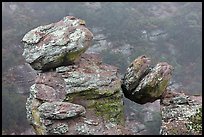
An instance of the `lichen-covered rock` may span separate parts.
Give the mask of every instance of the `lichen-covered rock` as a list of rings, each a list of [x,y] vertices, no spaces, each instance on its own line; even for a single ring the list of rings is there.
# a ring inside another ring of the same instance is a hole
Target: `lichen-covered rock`
[[[74,117],[76,117],[83,114],[84,112],[85,114],[85,108],[83,106],[67,102],[46,102],[44,103],[39,107],[38,108],[41,117],[47,119],[66,119]]]
[[[55,72],[48,72],[44,73],[39,73],[37,77],[36,76],[35,84],[33,84],[30,88],[30,96],[27,98],[26,107],[27,118],[29,122],[34,128],[37,134],[47,134],[46,130],[46,126],[48,121],[45,121],[45,123],[43,123],[44,121],[41,117],[38,108],[44,102],[62,101],[64,100],[66,96],[65,89],[65,85],[64,81],[61,76],[61,75]]]
[[[48,72],[44,73],[39,73],[39,74],[36,78],[35,83],[33,89],[34,89],[33,92],[35,92],[30,94],[33,94],[35,98],[44,101],[49,101],[47,102],[58,101],[63,101],[65,97],[66,93],[65,88],[65,83],[61,75],[55,72]]]
[[[127,72],[125,73],[122,85],[124,89],[128,92],[133,90],[138,86],[140,81],[145,75],[146,74],[147,74],[150,69],[150,64],[151,60],[144,55],[143,55],[139,57],[134,60],[127,69]]]
[[[128,132],[124,125],[125,122],[123,101],[122,98],[121,81],[117,74],[118,69],[112,65],[103,64],[98,55],[93,53],[91,54],[83,54],[79,60],[74,64],[66,66],[57,67],[55,71],[38,73],[35,83],[30,89],[30,95],[26,102],[27,117],[32,126],[34,127],[36,134],[45,135],[63,134],[67,135],[94,134],[124,134]],[[112,126],[105,127],[110,124]]]
[[[152,102],[160,98],[164,92],[167,87],[168,83],[170,80],[172,74],[173,68],[172,66],[165,62],[161,62],[157,64],[154,68],[150,69],[150,59],[143,55],[134,60],[128,68],[123,80],[122,87],[124,95],[129,99],[135,102],[140,104],[144,104],[148,102]]]
[[[202,133],[202,97],[200,96],[189,96],[182,93],[168,92],[170,93],[167,93],[172,95],[167,97],[167,95],[163,100],[161,105],[162,125],[160,130],[160,134],[165,135],[201,135]]]
[[[93,35],[85,26],[85,21],[78,18],[76,18],[72,16],[67,16],[58,22],[43,26],[40,26],[30,31],[23,37],[22,41],[24,44],[24,50],[23,55],[26,60],[34,69],[39,70],[46,70],[67,64],[73,63],[74,61],[80,57],[80,55],[86,51],[89,46],[90,48],[93,37]]]
[[[81,105],[86,107],[88,111],[93,109],[96,115],[102,116],[105,120],[119,124],[124,123],[123,108],[121,85],[121,81],[117,75],[117,68],[106,64],[102,64],[97,54],[91,54],[83,54],[78,63],[74,65],[67,66],[61,67],[56,68],[56,72],[60,73],[64,79],[66,84],[66,101],[73,102],[77,104],[81,104]]]
[[[68,125],[64,123],[60,123],[58,124],[53,124],[52,126],[48,131],[49,134],[54,135],[62,135],[68,132],[69,130]]]

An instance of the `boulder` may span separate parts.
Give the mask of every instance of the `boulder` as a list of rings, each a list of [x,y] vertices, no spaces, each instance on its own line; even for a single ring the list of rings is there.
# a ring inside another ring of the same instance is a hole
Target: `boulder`
[[[85,21],[75,17],[71,16],[67,16],[58,22],[49,24],[49,25],[40,26],[26,33],[22,40],[24,44],[24,48],[23,55],[27,63],[29,63],[34,69],[39,70],[47,70],[58,67],[64,65],[73,63],[75,60],[79,58],[81,54],[85,52],[91,45],[92,39],[93,39],[93,35],[85,26]]]
[[[133,90],[138,86],[140,81],[145,75],[146,74],[149,72],[150,68],[149,69],[151,61],[150,58],[149,58],[144,55],[137,57],[132,63],[131,63],[127,69],[127,72],[125,73],[122,85],[124,89],[128,92]]]
[[[167,87],[170,80],[172,74],[173,68],[172,66],[165,62],[161,62],[159,63],[153,68],[150,67],[150,59],[143,55],[134,60],[131,64],[127,69],[127,72],[125,73],[121,87],[122,87],[124,95],[129,99],[135,102],[140,104],[144,104],[148,102],[153,102],[158,99],[161,98],[162,95],[165,91]]]

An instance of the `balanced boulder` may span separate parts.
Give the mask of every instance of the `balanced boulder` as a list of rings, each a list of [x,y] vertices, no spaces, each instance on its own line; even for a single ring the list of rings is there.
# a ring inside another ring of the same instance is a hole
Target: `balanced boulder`
[[[170,80],[172,74],[173,68],[172,66],[165,62],[161,62],[159,63],[153,68],[150,67],[150,59],[143,55],[134,60],[129,67],[128,67],[123,79],[122,86],[123,92],[125,96],[126,97],[131,100],[135,102],[140,104],[144,104],[148,102],[153,102],[158,99],[161,98],[162,95],[165,91],[167,87]]]
[[[91,45],[92,39],[93,39],[93,35],[85,26],[85,21],[75,17],[71,16],[67,16],[58,22],[43,26],[40,26],[30,31],[23,37],[22,41],[24,44],[24,50],[23,55],[27,63],[29,63],[34,69],[39,70],[47,70],[58,67],[64,65],[73,63],[75,60],[79,58],[81,54],[85,52]]]

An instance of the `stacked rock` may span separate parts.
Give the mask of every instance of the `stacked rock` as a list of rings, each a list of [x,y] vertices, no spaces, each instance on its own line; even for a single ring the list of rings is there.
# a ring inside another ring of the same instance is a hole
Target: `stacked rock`
[[[128,130],[127,123],[125,120],[123,100],[123,94],[129,99],[140,104],[144,104],[148,102],[152,102],[160,98],[164,93],[172,74],[173,67],[165,62],[158,63],[154,68],[150,66],[151,60],[144,55],[136,58],[127,69],[121,84],[121,81],[118,75],[118,69],[115,67],[107,64],[103,64],[99,56],[99,55],[92,53],[86,54],[85,51],[91,46],[93,35],[85,26],[85,21],[72,16],[67,16],[58,22],[43,26],[38,27],[25,34],[22,40],[24,44],[24,50],[23,55],[27,63],[31,65],[33,69],[37,70],[37,76],[34,83],[30,88],[30,95],[27,100],[26,104],[27,116],[28,120],[35,130],[36,134],[43,135],[63,134],[68,135],[89,135],[134,134],[132,130]]]
[[[30,31],[23,37],[22,41],[25,45],[23,55],[27,63],[28,63],[36,70],[38,70],[38,75],[35,81],[35,84],[30,87],[30,95],[26,102],[27,118],[32,126],[34,127],[36,134],[44,135],[53,134],[84,134],[123,134],[120,127],[124,124],[123,104],[122,97],[121,82],[117,74],[117,68],[111,65],[103,64],[97,54],[83,54],[91,45],[93,35],[85,26],[85,21],[68,15],[58,22],[43,26],[38,27]]]
[[[91,42],[93,38],[93,34],[85,27],[85,21],[74,17],[72,16],[67,16],[58,22],[43,26],[40,26],[34,29],[29,32],[23,37],[22,41],[24,44],[24,50],[23,55],[27,63],[29,63],[34,69],[39,70],[46,70],[58,67],[59,66],[68,64],[72,63],[77,59],[79,58],[81,54],[85,52],[91,45]]]
[[[142,55],[134,60],[127,69],[123,79],[122,86],[123,92],[125,96],[126,97],[135,102],[140,104],[144,104],[148,102],[153,102],[158,99],[164,94],[170,80],[172,74],[173,68],[172,66],[165,62],[162,62],[158,63],[153,69],[150,65],[151,60],[144,55]]]

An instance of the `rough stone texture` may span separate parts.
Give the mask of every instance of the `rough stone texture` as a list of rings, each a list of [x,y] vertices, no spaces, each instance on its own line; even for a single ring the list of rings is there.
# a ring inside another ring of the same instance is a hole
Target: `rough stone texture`
[[[26,60],[34,69],[39,70],[46,70],[57,67],[63,65],[72,63],[77,59],[81,56],[80,55],[86,51],[89,46],[90,48],[93,37],[93,35],[85,26],[85,21],[78,18],[76,18],[72,16],[67,16],[58,22],[43,26],[40,26],[30,31],[23,37],[22,41],[24,44],[24,50],[23,55]]]
[[[65,92],[65,85],[64,81],[61,76],[61,75],[55,72],[47,72],[45,73],[39,73],[35,81],[35,85],[34,83],[30,88],[30,95],[27,100],[26,105],[27,114],[27,118],[30,123],[34,128],[37,134],[47,134],[47,132],[45,132],[45,127],[42,122],[38,108],[43,102],[64,101],[66,93]]]
[[[97,115],[102,117],[106,121],[115,123],[120,124],[124,123],[123,108],[122,95],[122,91],[120,87],[121,83],[119,78],[117,75],[117,68],[106,64],[102,64],[102,63],[97,54],[83,54],[80,60],[74,65],[63,67],[56,68],[56,71],[61,74],[65,81],[66,85],[66,101],[67,101],[82,105],[86,107],[87,111],[93,111]]]
[[[122,90],[121,89],[121,81],[117,74],[117,68],[113,66],[101,63],[101,60],[97,54],[83,54],[79,60],[74,64],[67,66],[63,66],[56,68],[56,70],[52,72],[47,72],[39,73],[35,81],[35,84],[30,87],[30,96],[27,100],[26,106],[27,112],[27,117],[32,126],[34,127],[36,134],[45,135],[63,134],[70,135],[93,135],[97,134],[101,135],[106,134],[130,134],[130,133],[125,126],[125,122]]]
[[[186,95],[183,93],[178,93],[174,92],[170,91],[172,92],[167,92],[165,97],[162,101],[161,106],[162,124],[160,132],[160,134],[165,135],[201,135],[202,133],[202,97],[200,96],[192,96]]]
[[[61,75],[55,72],[48,72],[44,73],[39,73],[38,77],[36,77],[35,84],[35,90],[34,88],[35,94],[35,98],[44,101],[49,101],[47,102],[56,101],[60,101],[64,100],[66,94],[65,87],[65,83]]]
[[[125,73],[123,83],[124,87],[127,91],[128,92],[133,90],[138,86],[140,81],[145,75],[149,71],[150,63],[151,62],[149,58],[148,59],[145,55],[141,55],[143,56],[140,56],[133,61],[127,69],[127,72]]]
[[[40,113],[40,115],[42,118],[49,119],[62,119],[60,120],[74,117],[78,117],[77,116],[82,114],[85,113],[85,108],[83,106],[67,102],[46,102],[42,104],[38,109]]]
[[[165,62],[161,62],[157,64],[154,68],[150,69],[150,59],[143,55],[134,60],[128,68],[126,73],[124,76],[122,86],[121,86],[123,90],[125,97],[135,102],[140,104],[144,104],[148,102],[153,102],[158,99],[161,98],[162,95],[165,91],[167,87],[170,80],[172,74],[173,68],[172,66]]]

